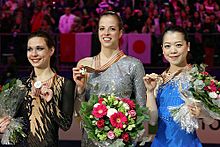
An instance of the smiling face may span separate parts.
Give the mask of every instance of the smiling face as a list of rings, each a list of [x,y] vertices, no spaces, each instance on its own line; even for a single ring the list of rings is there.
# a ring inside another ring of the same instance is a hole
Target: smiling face
[[[101,43],[102,48],[104,48],[117,49],[119,46],[119,39],[121,38],[122,34],[122,29],[120,29],[118,19],[113,15],[105,15],[100,18],[98,31],[99,37],[99,39]]]
[[[163,42],[162,46],[163,52],[165,59],[170,63],[171,67],[172,65],[177,66],[185,66],[187,63],[187,55],[189,47],[189,43],[184,39],[184,37],[183,33],[176,31],[168,31],[164,34],[163,38]]]
[[[54,52],[54,48],[48,48],[48,44],[47,46],[45,39],[42,37],[33,37],[28,40],[27,49],[27,57],[29,61],[34,68],[44,69],[50,67],[50,59]]]

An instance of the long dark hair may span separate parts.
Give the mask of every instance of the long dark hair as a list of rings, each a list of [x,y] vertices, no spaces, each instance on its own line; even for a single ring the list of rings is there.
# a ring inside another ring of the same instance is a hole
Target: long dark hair
[[[40,37],[44,38],[45,41],[47,46],[48,46],[49,50],[50,49],[54,48],[55,49],[55,44],[54,40],[49,33],[40,30],[40,31],[33,32],[29,35],[28,40],[34,37]],[[55,72],[57,72],[56,63],[55,50],[54,52],[54,53],[51,57],[50,61],[50,65],[51,69]],[[31,76],[32,77],[34,77],[35,76],[34,71],[34,69]]]

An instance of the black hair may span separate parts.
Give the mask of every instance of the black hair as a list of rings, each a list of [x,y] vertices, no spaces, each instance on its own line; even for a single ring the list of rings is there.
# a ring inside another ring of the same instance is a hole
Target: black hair
[[[178,26],[169,26],[171,27],[167,27],[163,33],[162,36],[161,40],[163,44],[164,35],[169,31],[172,32],[177,32],[182,33],[182,34],[184,37],[184,39],[188,45],[189,39],[187,33],[182,27]]]
[[[28,40],[34,37],[40,37],[44,38],[45,41],[48,47],[49,48],[50,48],[54,47],[55,49],[55,43],[53,39],[49,34],[50,33],[48,33],[44,31],[40,31],[42,30],[34,32],[29,35]]]
[[[182,34],[184,38],[184,39],[186,42],[187,45],[189,42],[189,38],[186,31],[185,30],[185,29],[179,26],[169,26],[171,27],[167,27],[163,33],[162,32],[161,40],[163,44],[164,35],[168,32],[170,31],[171,32],[178,32]],[[191,62],[192,58],[192,56],[190,52],[188,53],[186,59],[187,57],[187,62]]]
[[[107,11],[103,12],[100,16],[100,18],[99,21],[103,16],[112,15],[110,16],[115,16],[118,21],[119,30],[123,30],[123,22],[120,16],[114,11]]]
[[[47,46],[48,46],[49,50],[50,49],[54,48],[54,51],[55,49],[55,44],[54,40],[49,33],[41,30],[35,32],[33,32],[29,35],[28,40],[29,40],[34,37],[40,37],[44,38],[45,41]],[[50,66],[53,71],[56,72],[56,62],[55,51],[54,52],[54,53],[51,57],[50,62]],[[33,77],[35,76],[34,72],[32,77]]]

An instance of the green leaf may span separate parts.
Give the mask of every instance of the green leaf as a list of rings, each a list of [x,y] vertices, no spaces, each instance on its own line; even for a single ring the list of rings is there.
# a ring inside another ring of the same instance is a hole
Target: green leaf
[[[107,126],[105,126],[104,129],[105,131],[109,131],[111,129]]]
[[[145,117],[144,116],[140,116],[139,118],[138,116],[136,123],[137,125],[143,123],[143,122],[145,119]]]

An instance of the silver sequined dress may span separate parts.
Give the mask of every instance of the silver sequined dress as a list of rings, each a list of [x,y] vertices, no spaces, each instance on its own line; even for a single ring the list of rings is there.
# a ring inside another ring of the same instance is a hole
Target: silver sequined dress
[[[119,97],[130,98],[135,98],[136,101],[139,105],[144,106],[146,105],[146,91],[143,80],[145,73],[143,65],[140,61],[135,58],[128,56],[126,56],[110,66],[107,70],[101,73],[91,73],[88,79],[88,83],[86,89],[86,99],[88,100],[90,96],[90,95],[94,94],[98,95],[103,94],[110,94],[114,93],[115,95]],[[92,141],[87,138],[87,135],[84,130],[83,137],[81,142],[81,146],[84,147],[90,147],[95,146],[92,142]]]

